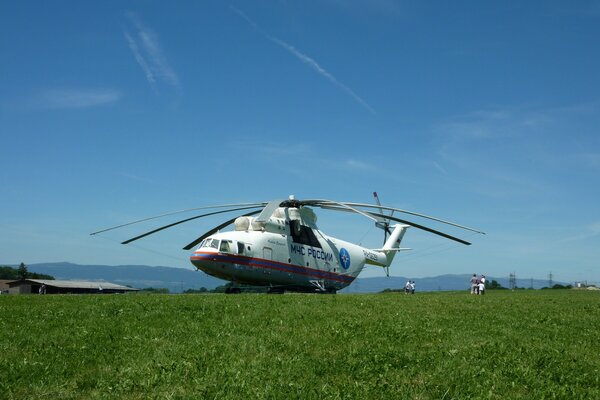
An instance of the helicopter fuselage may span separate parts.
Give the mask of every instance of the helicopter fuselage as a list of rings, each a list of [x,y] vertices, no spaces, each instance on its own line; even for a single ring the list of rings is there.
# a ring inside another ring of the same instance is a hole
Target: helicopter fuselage
[[[194,266],[212,276],[242,284],[265,286],[279,286],[297,290],[340,290],[353,282],[365,265],[365,257],[363,251],[368,252],[372,258],[378,259],[377,254],[352,244],[331,239],[323,242],[320,248],[292,242],[289,236],[265,232],[229,232],[213,235],[197,248],[191,256],[191,261]]]
[[[250,218],[246,224],[236,224],[236,231],[217,233],[203,240],[190,257],[192,264],[209,275],[241,284],[275,287],[279,287],[297,291],[337,291],[351,284],[360,273],[366,264],[384,266],[388,264],[388,258],[384,252],[370,250],[357,245],[327,236],[314,227],[292,223],[285,219],[273,218],[257,227],[254,219]]]

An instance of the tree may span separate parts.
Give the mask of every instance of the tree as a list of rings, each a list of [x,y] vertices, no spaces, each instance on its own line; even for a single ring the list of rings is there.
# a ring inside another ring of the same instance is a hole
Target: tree
[[[0,279],[5,280],[15,280],[22,279],[18,269],[8,266],[0,266]],[[32,279],[37,279],[54,280],[55,278],[51,275],[36,273],[32,273],[27,271],[27,278]],[[26,265],[24,269],[27,269]]]
[[[185,294],[189,294],[204,293],[208,293],[209,291],[207,288],[203,287],[199,288],[201,289],[188,289],[183,292]]]
[[[160,288],[148,287],[140,290],[140,293],[144,293],[163,294],[169,294],[170,292],[168,288]]]
[[[23,280],[28,278],[29,275],[28,270],[26,266],[22,261],[17,271],[19,279]]]
[[[18,278],[17,270],[9,266],[0,266],[0,279],[5,280],[17,280]]]
[[[487,285],[487,289],[506,289],[500,285],[496,280],[493,280]]]

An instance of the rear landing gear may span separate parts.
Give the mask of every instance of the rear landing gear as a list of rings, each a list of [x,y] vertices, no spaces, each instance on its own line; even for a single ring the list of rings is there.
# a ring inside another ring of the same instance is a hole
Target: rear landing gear
[[[228,294],[239,294],[241,293],[241,289],[240,288],[232,287],[228,287],[225,289],[225,293]]]

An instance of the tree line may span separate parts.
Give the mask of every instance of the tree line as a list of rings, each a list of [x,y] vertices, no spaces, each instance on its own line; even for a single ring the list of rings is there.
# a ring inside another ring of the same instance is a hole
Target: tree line
[[[33,279],[37,279],[54,280],[55,278],[51,275],[29,272],[26,265],[22,262],[18,268],[14,268],[10,266],[0,266],[0,279],[5,280],[14,280]]]

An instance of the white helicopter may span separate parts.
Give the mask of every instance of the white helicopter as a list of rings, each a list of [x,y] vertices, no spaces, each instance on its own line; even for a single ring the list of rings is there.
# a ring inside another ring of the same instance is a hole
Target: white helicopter
[[[286,200],[274,200],[267,202],[219,205],[183,210],[143,219],[94,232],[91,235],[165,216],[202,209],[220,209],[214,211],[175,222],[122,242],[127,244],[152,234],[179,224],[207,216],[244,210],[252,210],[245,214],[228,220],[207,232],[183,248],[187,250],[195,249],[190,257],[191,263],[198,269],[212,276],[230,281],[235,285],[227,288],[227,293],[240,293],[240,285],[264,286],[272,293],[282,293],[286,291],[333,293],[350,285],[367,265],[382,267],[389,276],[389,268],[397,252],[408,249],[399,247],[408,227],[417,228],[466,245],[472,244],[464,240],[416,223],[392,215],[396,212],[436,221],[480,234],[484,232],[437,218],[401,209],[382,206],[376,192],[373,192],[377,205],[314,199],[298,200],[291,196]],[[385,231],[383,248],[370,249],[326,235],[316,225],[317,218],[311,207],[357,213],[374,221],[377,226]],[[235,227],[233,231],[219,232],[224,228],[233,223]]]

